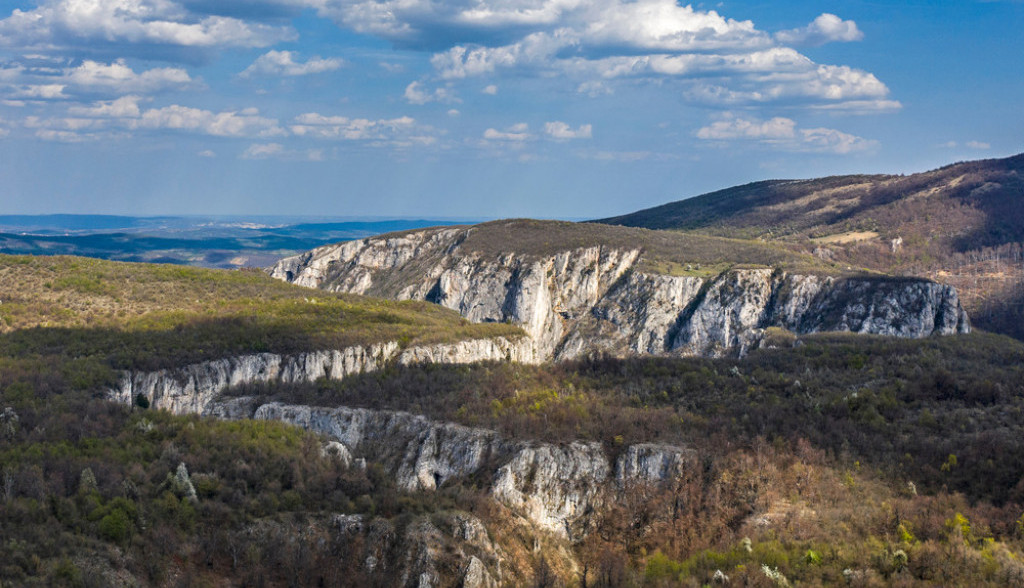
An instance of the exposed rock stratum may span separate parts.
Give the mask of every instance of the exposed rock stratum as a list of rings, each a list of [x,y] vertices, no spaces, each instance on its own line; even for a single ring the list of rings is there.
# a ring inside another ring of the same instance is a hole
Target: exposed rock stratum
[[[658,274],[644,269],[642,248],[600,245],[568,249],[550,254],[485,253],[462,245],[480,227],[455,227],[396,234],[326,246],[281,261],[268,270],[271,276],[303,286],[399,299],[427,300],[455,310],[471,321],[514,322],[528,332],[537,359],[569,359],[597,351],[615,354],[666,353],[713,356],[743,353],[760,342],[766,327],[780,327],[802,335],[830,330],[916,338],[969,332],[970,324],[954,288],[923,279],[876,277],[837,277],[812,273],[801,274],[772,268],[727,270],[716,276]]]

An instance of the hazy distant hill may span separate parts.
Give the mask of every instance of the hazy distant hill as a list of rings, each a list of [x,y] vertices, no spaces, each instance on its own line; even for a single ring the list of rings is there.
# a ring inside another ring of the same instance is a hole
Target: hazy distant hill
[[[269,264],[279,258],[331,242],[362,238],[387,232],[450,224],[446,221],[409,219],[379,220],[320,219],[307,217],[172,217],[138,217],[103,215],[0,215],[0,254],[75,255],[122,261],[136,261],[180,264],[218,268],[255,267]]]
[[[784,243],[797,250],[844,263],[892,273],[926,276],[957,287],[971,316],[979,326],[1024,337],[1024,260],[1024,154],[1008,158],[959,163],[931,171],[907,176],[877,175],[841,176],[807,180],[772,180],[731,188],[597,222],[658,229],[674,229],[728,237],[753,238]]]

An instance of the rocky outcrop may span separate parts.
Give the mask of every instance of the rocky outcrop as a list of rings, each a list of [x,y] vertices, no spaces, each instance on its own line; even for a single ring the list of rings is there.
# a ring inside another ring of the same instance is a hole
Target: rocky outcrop
[[[506,439],[492,430],[434,421],[407,412],[341,407],[332,408],[282,404],[274,402],[256,406],[252,398],[236,398],[215,398],[205,403],[184,398],[177,405],[185,412],[280,421],[320,433],[332,439],[322,449],[325,456],[351,464],[365,459],[382,465],[393,475],[399,488],[408,491],[433,491],[452,480],[476,479],[484,481],[492,497],[533,526],[564,540],[577,541],[587,534],[592,517],[606,504],[631,491],[637,484],[648,486],[670,483],[695,465],[694,451],[669,445],[640,444],[623,448],[612,460],[600,444],[579,442],[556,444]]]
[[[424,417],[400,411],[380,411],[344,407],[330,408],[270,403],[256,408],[253,418],[282,421],[327,435],[343,444],[352,453],[385,465],[394,474],[398,487],[408,491],[433,491],[450,480],[482,475],[490,481],[490,493],[494,498],[538,527],[565,539],[576,540],[584,536],[590,519],[601,506],[636,484],[660,484],[676,479],[688,468],[693,468],[694,451],[674,446],[643,444],[626,447],[613,462],[600,444],[577,442],[561,445],[505,439],[492,430],[432,421]]]
[[[355,515],[335,515],[332,519],[334,530],[347,550],[338,556],[358,562],[355,567],[361,576],[348,580],[353,585],[378,585],[427,587],[451,585],[461,577],[462,585],[480,588],[495,588],[499,584],[494,578],[502,573],[501,563],[508,556],[501,546],[492,542],[482,521],[465,511],[412,517],[405,525],[399,525],[393,520]],[[525,579],[514,574],[506,574],[506,580],[521,582]]]
[[[742,354],[759,343],[766,327],[777,326],[799,333],[842,331],[909,337],[969,332],[969,323],[954,288],[925,280],[866,277],[838,278],[765,269],[736,269],[711,277],[661,275],[644,270],[640,248],[601,245],[573,248],[547,255],[506,253],[486,254],[462,244],[477,227],[434,229],[326,246],[280,262],[268,271],[272,276],[306,286],[394,298],[428,300],[456,310],[472,321],[512,322],[521,325],[534,343],[533,355],[542,359],[567,359],[594,352],[618,354],[671,353],[686,355]]]
[[[513,340],[500,338],[480,339],[441,344],[401,348],[396,341],[363,346],[355,346],[339,350],[318,351],[286,355],[267,353],[251,354],[199,363],[178,368],[146,372],[124,372],[117,387],[109,391],[111,398],[130,404],[140,395],[144,396],[153,408],[165,409],[177,414],[190,413],[230,417],[246,407],[213,402],[220,392],[230,387],[246,384],[311,382],[321,378],[340,379],[348,375],[375,371],[392,360],[402,365],[427,362],[470,363],[481,361],[517,361],[527,363],[535,361],[532,343],[524,338]]]
[[[422,416],[396,411],[378,411],[356,408],[328,408],[270,403],[257,408],[251,417],[263,420],[278,420],[327,435],[341,442],[354,454],[366,454],[374,460],[388,463],[394,470],[397,486],[407,491],[434,490],[451,478],[465,477],[479,471],[490,459],[501,459],[510,453],[511,446],[491,431],[447,423],[434,423]]]

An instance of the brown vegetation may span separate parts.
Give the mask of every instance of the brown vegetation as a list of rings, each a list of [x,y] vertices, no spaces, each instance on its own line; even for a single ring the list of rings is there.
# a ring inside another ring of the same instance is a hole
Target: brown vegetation
[[[611,224],[680,230],[699,234],[758,239],[835,262],[840,266],[862,267],[886,273],[924,276],[959,287],[965,307],[980,327],[1024,338],[1024,306],[1018,291],[1024,282],[1024,267],[1019,252],[1024,245],[1024,154],[1005,159],[958,163],[929,172],[907,176],[843,176],[812,180],[760,182],[712,193],[603,221]],[[876,237],[850,241],[837,237],[854,234]]]

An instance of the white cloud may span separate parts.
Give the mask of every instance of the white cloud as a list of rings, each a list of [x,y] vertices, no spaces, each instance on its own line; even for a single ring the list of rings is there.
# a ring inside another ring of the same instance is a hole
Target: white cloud
[[[849,42],[862,40],[864,36],[853,20],[843,20],[834,14],[823,13],[805,27],[776,33],[775,37],[778,41],[786,44],[818,46],[831,42]]]
[[[425,89],[423,85],[417,81],[412,81],[406,88],[404,94],[405,100],[412,104],[422,105],[431,102],[460,102],[447,88],[437,88],[432,91]]]
[[[91,107],[75,106],[69,108],[70,113],[82,116],[97,117],[135,118],[140,116],[141,112],[139,103],[142,99],[141,97],[129,95],[110,101],[101,101],[94,103]]]
[[[454,109],[449,109],[447,112],[448,116],[452,117],[456,117],[460,115],[461,114],[459,110],[452,108]]]
[[[140,128],[184,130],[217,136],[232,137],[268,137],[285,135],[285,131],[280,127],[275,119],[259,116],[257,109],[251,108],[235,111],[216,112],[177,105],[144,111],[133,126]]]
[[[533,135],[529,133],[529,128],[527,123],[518,123],[507,128],[503,131],[499,131],[493,128],[487,128],[483,134],[483,139],[491,141],[498,141],[521,142],[532,139]]]
[[[129,135],[123,131],[115,128],[114,120],[106,119],[79,117],[64,117],[42,118],[35,116],[28,116],[21,122],[26,129],[34,129],[34,135],[41,140],[69,143],[76,143],[123,138]]]
[[[675,0],[600,0],[585,2],[578,0],[482,0],[471,2],[437,2],[430,0],[354,0],[349,2],[327,3],[320,12],[360,32],[373,34],[398,43],[423,46],[436,44],[439,40],[455,38],[458,43],[500,30],[543,32],[570,29],[594,47],[613,47],[666,51],[722,49],[768,45],[771,39],[766,34],[755,30],[751,22],[724,18],[714,11],[704,11],[678,5]]]
[[[544,22],[508,44],[493,47],[461,42],[434,54],[431,60],[438,77],[453,80],[477,76],[497,76],[508,70],[549,77],[562,76],[577,84],[577,91],[593,96],[611,92],[610,84],[616,80],[639,78],[677,80],[684,87],[683,97],[714,104],[770,102],[799,102],[840,106],[854,101],[846,110],[863,113],[898,109],[898,102],[886,99],[890,90],[872,73],[842,65],[818,64],[791,47],[779,45],[771,36],[756,30],[751,22],[726,19],[713,11],[705,12],[667,0],[599,0],[589,3],[567,2],[553,10],[558,19]],[[807,43],[828,40],[853,40],[862,36],[855,23],[825,14],[803,29],[801,41]],[[477,21],[496,25],[501,19]],[[783,35],[796,40],[796,33],[790,31]],[[497,3],[483,1],[484,7]]]
[[[431,128],[417,124],[415,119],[406,116],[390,119],[373,120],[360,118],[350,118],[342,116],[328,116],[317,113],[306,113],[295,117],[289,129],[294,136],[322,139],[369,141],[379,145],[408,146],[433,144],[436,140]]]
[[[148,93],[167,88],[181,88],[194,84],[186,69],[178,68],[155,68],[137,73],[127,65],[123,58],[108,64],[90,60],[86,60],[76,67],[65,70],[63,78],[70,84],[89,89],[108,89],[120,92],[139,92]]]
[[[290,51],[283,51],[271,50],[258,58],[246,69],[240,74],[243,78],[258,74],[267,75],[300,76],[320,73],[337,70],[345,64],[344,60],[339,58],[326,58],[314,57],[303,63],[296,62],[294,58],[295,54]]]
[[[259,47],[297,38],[291,27],[278,27],[222,16],[199,15],[191,13],[180,4],[170,0],[44,0],[37,8],[26,11],[15,9],[7,19],[0,20],[0,44],[23,48],[37,47],[43,49],[80,43],[141,44],[199,47],[234,46],[239,47]]]
[[[59,100],[69,98],[64,92],[66,85],[62,84],[37,84],[33,85],[16,86],[12,88],[12,92],[9,97],[17,99]]]
[[[802,142],[797,150],[828,152],[839,154],[845,154],[872,150],[878,148],[878,141],[869,140],[833,129],[824,128],[800,129]]]
[[[972,140],[967,142],[966,145],[968,148],[980,150],[987,150],[991,148],[990,143]]]
[[[6,105],[13,106],[17,102],[24,106],[25,101],[52,100],[73,100],[83,95],[94,98],[98,95],[122,96],[126,94],[146,94],[168,89],[182,89],[195,87],[199,85],[184,69],[171,67],[155,68],[136,72],[122,58],[109,63],[86,60],[74,65],[65,60],[63,67],[51,67],[49,62],[44,68],[38,65],[39,59],[25,57],[23,62],[10,67],[0,67],[0,92],[6,96]]]
[[[480,92],[487,95],[496,95],[498,91],[498,87],[493,84],[484,87]]]
[[[149,130],[177,130],[224,137],[274,137],[288,134],[275,119],[260,116],[257,109],[251,108],[235,111],[216,112],[178,105],[174,105],[142,111],[139,103],[147,99],[136,96],[125,96],[115,100],[94,102],[91,106],[71,106],[66,111],[69,116],[44,118],[33,116],[26,117],[23,122],[25,127],[39,129],[35,135],[48,140],[75,141],[128,136],[130,131]],[[88,130],[91,135],[81,135]]]
[[[829,104],[818,104],[810,105],[811,109],[828,111],[846,114],[871,114],[889,112],[893,112],[902,109],[902,105],[899,101],[886,99],[875,99],[873,100],[851,100]]]
[[[577,88],[577,93],[585,94],[592,98],[604,95],[612,94],[613,90],[604,82],[600,81],[587,81],[579,84]]]
[[[559,121],[545,122],[545,133],[550,137],[557,140],[588,139],[592,137],[592,124],[587,124],[580,125],[575,131],[566,123]]]
[[[762,140],[790,139],[794,137],[796,124],[793,120],[781,117],[776,117],[767,121],[760,121],[737,118],[731,118],[713,123],[698,130],[697,137],[701,139],[712,140],[747,139]]]
[[[276,159],[290,161],[305,161],[320,162],[326,159],[324,152],[320,149],[297,150],[289,149],[278,143],[251,144],[239,157],[243,159]]]
[[[846,154],[873,150],[878,147],[877,141],[869,140],[833,129],[823,128],[800,129],[794,120],[783,117],[776,117],[766,121],[738,117],[728,114],[724,119],[715,122],[698,130],[696,136],[700,139],[723,143],[739,141],[748,141],[789,151]]]
[[[279,143],[265,143],[261,144],[252,144],[240,155],[244,159],[263,159],[279,155],[284,152],[284,147]]]
[[[197,152],[197,155],[204,158],[216,158],[217,154],[213,150],[208,149]]]

